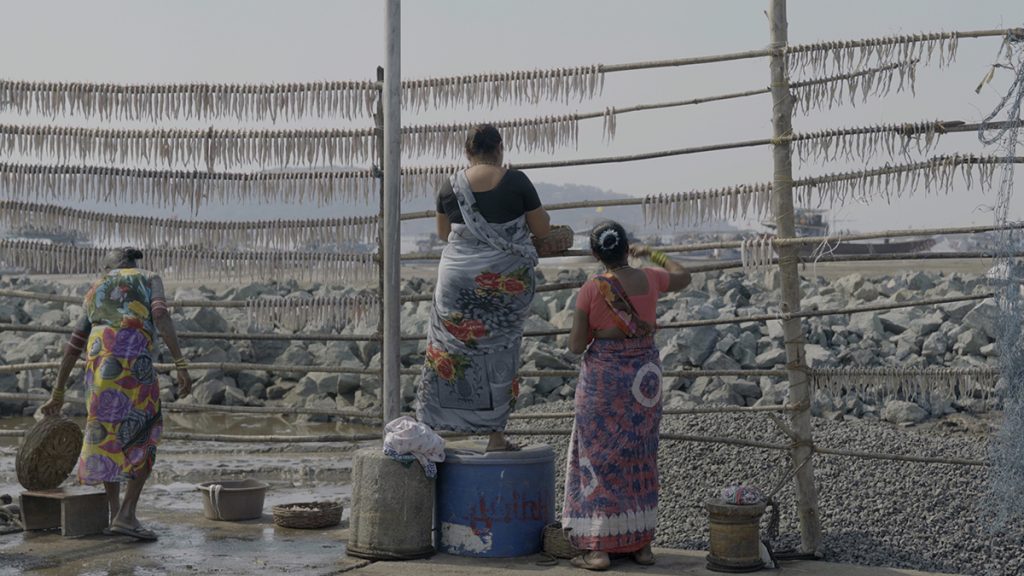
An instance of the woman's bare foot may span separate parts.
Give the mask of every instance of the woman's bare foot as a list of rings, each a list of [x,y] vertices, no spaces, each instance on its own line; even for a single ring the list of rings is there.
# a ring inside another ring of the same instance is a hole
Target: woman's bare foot
[[[655,564],[655,557],[649,544],[642,549],[633,554],[633,559],[638,565],[649,566]]]
[[[490,433],[488,445],[485,450],[487,452],[510,451],[514,451],[519,450],[520,447],[508,440],[503,432]]]
[[[610,560],[609,556],[606,552],[594,551],[588,551],[571,559],[571,564],[576,567],[594,571],[602,571],[607,570],[610,566]]]

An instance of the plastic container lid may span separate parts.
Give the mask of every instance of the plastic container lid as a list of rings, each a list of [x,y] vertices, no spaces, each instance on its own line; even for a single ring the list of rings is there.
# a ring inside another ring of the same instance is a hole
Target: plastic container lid
[[[552,462],[555,456],[554,451],[548,444],[532,444],[515,451],[506,451],[486,452],[487,441],[465,440],[448,443],[445,450],[445,463],[452,463],[469,465],[494,466],[520,465]]]

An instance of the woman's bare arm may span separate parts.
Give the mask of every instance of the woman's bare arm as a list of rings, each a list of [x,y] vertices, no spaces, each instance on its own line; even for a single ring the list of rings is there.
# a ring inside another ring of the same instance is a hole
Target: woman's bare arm
[[[451,224],[446,214],[438,212],[436,216],[437,233],[440,240],[446,242],[447,241],[451,231]]]
[[[572,353],[576,354],[580,354],[584,352],[589,344],[590,340],[590,334],[589,317],[587,312],[580,310],[574,311],[573,323],[569,337],[569,348]]]
[[[545,238],[550,232],[550,217],[548,213],[542,206],[533,210],[526,212],[526,221],[531,233],[538,238]]]
[[[630,254],[635,257],[647,257],[667,271],[669,275],[669,281],[667,289],[668,292],[681,291],[690,285],[692,279],[690,272],[685,269],[682,265],[668,257],[663,253],[653,250],[649,246],[637,244],[630,246]],[[657,261],[652,258],[652,254],[657,254]]]
[[[186,367],[187,363],[182,355],[173,320],[167,308],[165,295],[162,280],[159,276],[154,276],[150,279],[152,294],[151,305],[153,321],[168,349],[177,368],[178,399],[187,395],[191,392],[192,381]]]
[[[76,326],[65,349],[55,385],[51,393],[51,397],[41,408],[42,413],[49,416],[59,414],[63,406],[66,387],[72,371],[76,365],[85,346],[91,329],[91,324],[88,317],[83,317]]]

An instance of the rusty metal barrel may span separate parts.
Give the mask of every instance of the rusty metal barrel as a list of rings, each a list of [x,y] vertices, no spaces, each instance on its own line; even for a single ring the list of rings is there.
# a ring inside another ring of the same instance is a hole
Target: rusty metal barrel
[[[760,553],[760,538],[759,521],[766,508],[765,503],[746,505],[729,504],[717,499],[713,499],[705,503],[709,514],[710,542],[707,558],[707,569],[718,572],[741,573],[758,571],[765,566]]]

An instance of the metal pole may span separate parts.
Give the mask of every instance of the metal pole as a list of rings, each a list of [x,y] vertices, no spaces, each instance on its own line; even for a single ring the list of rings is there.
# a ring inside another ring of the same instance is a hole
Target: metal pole
[[[384,314],[382,363],[383,361],[383,412],[385,424],[399,417],[401,412],[400,351],[400,305],[399,295],[400,273],[400,193],[401,185],[400,164],[401,96],[400,49],[401,23],[400,0],[387,0],[385,25],[386,29],[386,51],[383,93],[384,164],[383,169],[384,194],[383,211],[383,242],[381,249],[384,273],[384,281],[382,303]]]
[[[385,217],[385,188],[383,176],[384,156],[384,130],[383,93],[384,69],[381,65],[376,68],[376,77],[378,84],[378,99],[373,117],[376,130],[375,138],[377,153],[375,171],[379,186],[378,193],[379,198],[378,229],[378,287],[377,294],[381,301],[379,308],[377,329],[375,333],[376,341],[376,351],[367,355],[372,358],[374,354],[378,354],[380,358],[378,367],[383,378],[384,365],[383,338],[385,323],[385,309],[383,302],[385,288],[385,273],[383,253],[385,232],[383,224]],[[381,418],[384,418],[383,386],[382,388]]]
[[[796,490],[802,552],[816,553],[820,547],[821,533],[817,494],[814,477],[810,404],[810,390],[805,359],[804,338],[800,319],[795,316],[782,321],[784,334],[789,384],[789,403],[799,408],[791,414],[792,445],[791,456],[796,472]],[[786,13],[786,0],[770,0],[771,47],[773,51],[770,61],[774,145],[773,150],[774,169],[772,202],[777,238],[793,238],[795,234],[791,145],[787,137],[792,134],[793,97],[790,92],[786,55],[780,50],[788,45],[788,25]],[[801,296],[798,268],[799,257],[797,244],[778,246],[781,287],[781,309],[783,313],[793,314],[799,312]]]

